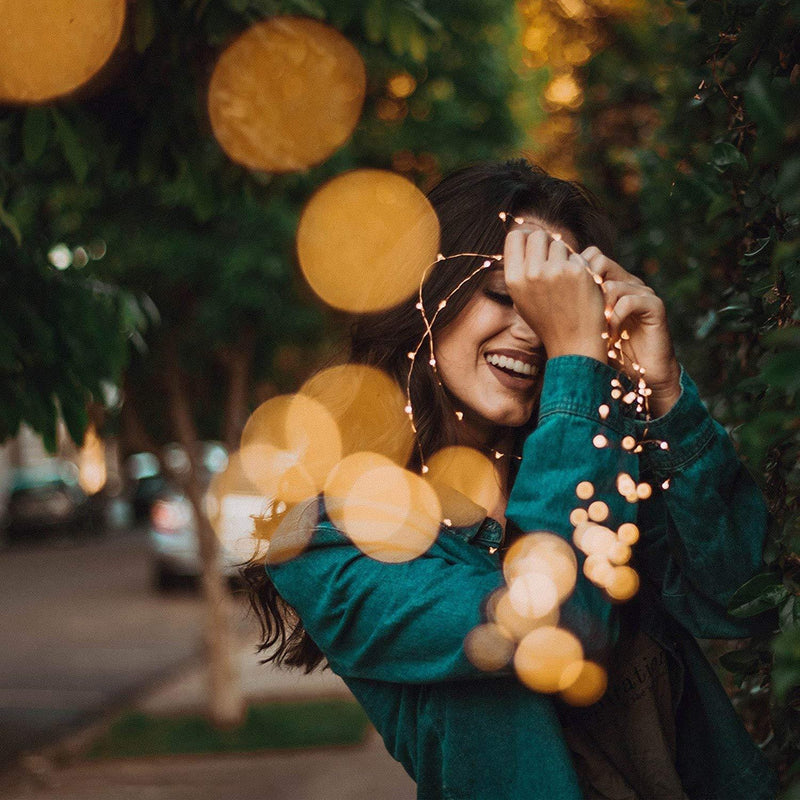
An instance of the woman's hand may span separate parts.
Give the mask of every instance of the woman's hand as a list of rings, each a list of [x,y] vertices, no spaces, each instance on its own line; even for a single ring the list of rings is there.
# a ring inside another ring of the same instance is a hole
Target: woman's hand
[[[645,369],[644,378],[652,393],[649,402],[651,411],[656,417],[665,414],[674,404],[681,395],[680,368],[675,356],[672,342],[667,323],[664,304],[656,294],[638,278],[629,273],[617,263],[603,255],[599,249],[593,246],[583,251],[582,255],[588,263],[591,270],[603,278],[602,290],[605,301],[605,311],[612,337],[618,338],[622,330],[626,330],[631,339],[622,345],[627,357],[621,369],[636,381],[640,377],[630,368],[631,358]]]
[[[581,259],[571,254],[563,241],[553,239],[549,233],[533,222],[510,231],[506,237],[504,255],[505,282],[517,312],[542,341],[549,358],[570,354],[585,355],[607,363],[607,345],[601,336],[606,329],[603,295]]]

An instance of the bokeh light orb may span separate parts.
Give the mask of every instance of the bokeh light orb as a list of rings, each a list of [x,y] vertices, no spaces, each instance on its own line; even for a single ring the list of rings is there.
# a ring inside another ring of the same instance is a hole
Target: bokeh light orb
[[[590,661],[580,661],[568,666],[562,674],[562,687],[560,693],[560,698],[570,705],[582,707],[591,705],[601,699],[607,688],[608,682],[608,676],[606,670],[597,663]]]
[[[503,570],[506,581],[512,589],[521,578],[530,575],[546,575],[555,590],[557,603],[562,603],[574,590],[577,574],[577,559],[574,551],[568,542],[556,535],[548,532],[536,532],[518,538],[507,551],[503,564]],[[532,587],[537,581],[529,581]],[[523,590],[517,589],[518,593]]]
[[[427,477],[439,496],[442,507],[443,516],[451,520],[454,526],[467,526],[481,521],[496,508],[501,496],[501,491],[498,474],[492,461],[486,456],[473,448],[462,446],[451,446],[440,449],[427,460]]]
[[[290,503],[300,502],[315,496],[321,491],[330,472],[341,458],[341,436],[335,420],[321,403],[305,395],[280,395],[266,401],[253,412],[243,430],[240,450],[243,467],[248,477],[265,496]]]
[[[614,568],[613,577],[604,585],[608,594],[612,599],[620,601],[626,601],[631,599],[638,591],[640,582],[638,574],[634,569],[628,566],[618,566]]]
[[[300,388],[300,393],[324,405],[338,425],[342,444],[342,457],[361,451],[375,452],[386,456],[399,465],[405,466],[411,454],[414,442],[414,434],[405,410],[405,398],[398,383],[381,370],[365,365],[350,363],[319,371]]]
[[[516,611],[520,614],[527,617],[542,617],[550,613],[558,604],[558,589],[550,576],[542,572],[528,571],[513,580],[509,587],[509,600]]]
[[[479,669],[485,672],[496,671],[506,666],[512,659],[516,645],[514,640],[505,629],[495,623],[490,622],[477,626],[471,630],[465,639],[464,644],[465,653],[469,661]]]
[[[493,599],[490,614],[492,620],[502,627],[513,638],[517,641],[522,640],[530,632],[541,627],[552,627],[558,624],[560,613],[559,605],[554,604],[550,612],[542,616],[530,616],[520,612],[511,601],[510,589],[504,587]]]
[[[366,555],[377,560],[390,563],[409,561],[422,555],[430,548],[438,535],[441,511],[437,496],[431,487],[419,476],[398,466],[386,457],[376,453],[364,452],[350,455],[343,459],[330,474],[324,489],[326,511],[332,522]]]
[[[349,138],[360,116],[366,87],[366,71],[359,53],[338,31],[317,21],[299,17],[277,17],[255,23],[223,51],[214,69],[208,90],[208,108],[213,132],[220,145],[231,159],[249,168],[276,173],[304,170],[325,160]]]
[[[564,672],[572,665],[583,660],[583,648],[576,636],[567,630],[555,627],[540,627],[527,634],[518,645],[514,658],[514,667],[521,681],[527,686],[535,691],[546,693],[555,693],[562,689]]]
[[[439,228],[437,216],[422,192],[406,179],[391,172],[372,169],[360,169],[338,176],[321,187],[312,197],[302,213],[297,232],[297,251],[301,270],[312,289],[330,306],[352,312],[371,312],[391,307],[411,297],[417,290],[426,268],[435,261],[439,246]]]
[[[638,527],[633,523],[623,523],[619,528],[617,533],[619,541],[630,546],[636,543],[639,539],[640,533]]]
[[[610,552],[618,542],[617,537],[612,530],[604,526],[590,522],[576,526],[573,535],[573,544],[588,555],[597,554],[607,557]]]
[[[240,451],[229,456],[225,469],[212,477],[205,498],[205,507],[210,522],[224,550],[241,561],[259,558],[262,553],[264,542],[254,537],[255,524],[254,519],[269,513],[271,501],[262,494],[249,478],[243,466]]]
[[[126,8],[126,0],[37,0],[30,2],[15,0],[0,0],[0,100],[24,103],[38,103],[69,93],[85,83],[102,68],[116,47],[122,31]]]

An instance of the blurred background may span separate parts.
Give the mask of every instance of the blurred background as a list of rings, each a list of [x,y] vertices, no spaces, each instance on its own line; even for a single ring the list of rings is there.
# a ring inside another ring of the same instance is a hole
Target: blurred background
[[[339,351],[353,305],[331,301],[298,266],[295,237],[303,209],[320,186],[351,169],[386,170],[424,191],[453,168],[481,160],[527,156],[556,175],[583,181],[610,211],[619,235],[615,257],[665,297],[679,354],[767,494],[773,515],[765,572],[736,593],[731,612],[744,616],[777,607],[781,629],[759,641],[708,644],[708,650],[750,731],[783,774],[785,798],[800,797],[793,766],[800,737],[800,409],[800,2],[796,0],[653,0],[462,0],[41,0],[35,4],[0,0],[0,516],[2,528],[0,555],[0,790],[11,796],[112,798],[141,785],[161,799],[198,795],[200,783],[217,786],[207,797],[414,797],[412,784],[385,753],[335,677],[303,678],[258,665],[256,622],[247,616],[236,566],[249,555],[231,544],[257,511],[240,501],[221,514],[226,472],[250,413],[262,402],[296,389]],[[215,752],[197,763],[152,761],[154,754]]]

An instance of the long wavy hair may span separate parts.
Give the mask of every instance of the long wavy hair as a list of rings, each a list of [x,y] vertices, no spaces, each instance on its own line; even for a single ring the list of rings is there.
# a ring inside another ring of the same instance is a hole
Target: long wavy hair
[[[507,229],[500,212],[512,215],[531,214],[549,226],[565,228],[572,233],[581,249],[596,244],[606,255],[612,252],[613,240],[610,224],[593,196],[579,183],[555,178],[523,159],[499,163],[487,163],[463,168],[442,179],[427,195],[437,215],[441,230],[440,252],[447,257],[461,253],[502,254]],[[350,361],[382,369],[405,388],[409,365],[407,353],[414,350],[425,330],[415,296],[390,309],[357,317],[350,329]],[[249,589],[250,603],[260,623],[262,636],[259,651],[265,654],[264,661],[304,668],[307,673],[323,662],[324,656],[309,636],[295,611],[281,599],[261,562],[248,564],[242,572]],[[419,449],[428,457],[442,447],[457,443],[456,422],[447,392],[439,383],[427,359],[420,358],[412,371],[410,389],[419,446],[414,450],[408,468],[419,469]],[[429,318],[442,300],[447,299],[434,328],[441,331],[457,317],[482,284],[479,275],[450,297],[455,287],[475,270],[484,259],[477,257],[458,257],[436,263],[423,287],[423,302]],[[536,425],[536,410],[528,423],[517,431],[515,449],[517,453],[528,432]]]

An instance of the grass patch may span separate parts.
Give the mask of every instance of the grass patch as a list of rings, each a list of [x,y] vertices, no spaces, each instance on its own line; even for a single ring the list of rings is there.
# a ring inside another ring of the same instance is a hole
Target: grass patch
[[[177,754],[222,753],[271,749],[283,749],[355,744],[363,741],[369,722],[362,709],[354,702],[342,699],[266,705],[250,707],[242,727],[230,730],[217,730],[202,716],[157,717],[138,712],[128,713],[115,722],[89,749],[88,756],[93,759]]]

